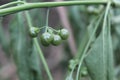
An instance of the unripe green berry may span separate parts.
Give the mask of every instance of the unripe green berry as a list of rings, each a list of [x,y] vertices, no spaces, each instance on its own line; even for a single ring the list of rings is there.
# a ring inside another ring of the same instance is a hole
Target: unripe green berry
[[[69,37],[69,33],[67,29],[61,29],[59,33],[59,34],[63,40],[65,40]]]
[[[60,44],[62,40],[60,36],[58,35],[54,35],[53,38],[52,44],[55,46],[59,45]]]
[[[53,39],[53,35],[47,32],[46,32],[42,34],[40,38],[41,39],[41,43],[45,46],[47,46],[51,43]]]
[[[32,27],[31,27],[29,31],[29,35],[33,38],[37,37],[38,34],[40,30],[38,29],[40,28]]]

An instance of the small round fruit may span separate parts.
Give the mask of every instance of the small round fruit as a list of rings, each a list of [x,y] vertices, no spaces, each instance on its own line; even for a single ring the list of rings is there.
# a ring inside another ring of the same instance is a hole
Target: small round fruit
[[[30,32],[29,33],[30,37],[34,38],[38,36],[37,35],[34,31]]]
[[[53,35],[47,32],[46,32],[42,34],[41,37],[41,41],[45,43],[51,43],[53,39]]]
[[[41,40],[41,43],[42,45],[47,47],[47,45],[48,47],[50,43],[44,42],[46,41]]]
[[[37,36],[39,32],[39,28],[33,27],[31,27],[29,31],[29,35],[33,38],[37,37]]]
[[[65,40],[69,37],[69,33],[67,29],[61,29],[59,33],[59,34],[63,40]]]
[[[58,35],[54,35],[53,38],[52,44],[55,46],[59,45],[60,44],[62,40],[60,36]]]

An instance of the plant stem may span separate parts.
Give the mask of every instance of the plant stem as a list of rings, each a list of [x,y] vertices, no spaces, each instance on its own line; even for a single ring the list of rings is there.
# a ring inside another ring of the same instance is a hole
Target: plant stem
[[[42,61],[44,66],[49,78],[49,80],[53,80],[52,76],[50,72],[45,59],[42,52],[40,47],[39,46],[38,42],[36,38],[34,38],[34,42],[39,53],[40,57],[40,58]]]
[[[3,8],[13,5],[18,4],[24,4],[26,2],[22,1],[14,1],[16,2],[11,2],[0,6],[0,9]]]
[[[53,27],[47,27],[58,33],[59,31],[55,29],[51,28]]]
[[[31,19],[29,14],[27,10],[26,12],[25,12],[28,24],[29,28],[32,27],[33,27]]]
[[[50,12],[49,8],[47,8],[47,12],[46,19],[46,26],[45,24],[46,27],[45,32],[47,32],[48,25],[49,17],[49,10]]]
[[[47,11],[46,20],[46,26],[48,26],[48,22],[49,16],[49,11],[50,11],[48,7]]]
[[[46,61],[44,57],[41,49],[37,40],[37,38],[34,38],[34,42],[40,56],[41,61],[42,61],[44,67],[49,78],[49,80],[53,80],[52,76],[49,69]],[[29,27],[29,28],[32,27],[32,22],[29,14],[27,10],[25,13],[26,15]]]
[[[22,5],[11,7],[3,9],[0,10],[0,16],[1,16],[13,13],[25,10],[27,10],[35,8],[43,8],[48,7],[46,8],[51,7],[65,6],[78,5],[86,5],[99,4],[105,4],[109,1],[105,0],[98,0],[100,1],[96,0],[85,0],[81,1],[70,1],[56,2],[46,2],[32,3],[26,3]],[[9,2],[8,4],[10,4]],[[7,5],[6,3],[5,5]]]

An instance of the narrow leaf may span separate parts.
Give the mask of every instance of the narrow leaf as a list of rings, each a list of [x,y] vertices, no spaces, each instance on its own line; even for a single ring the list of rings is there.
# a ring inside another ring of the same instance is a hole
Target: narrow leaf
[[[92,79],[93,80],[114,80],[113,63],[113,55],[111,39],[110,28],[110,21],[107,21],[107,16],[109,15],[108,12],[109,9],[108,8],[109,4],[106,9],[106,11],[103,24],[102,30],[100,34],[94,43],[91,47],[93,47],[88,51],[87,55],[88,54],[86,58],[85,57],[85,62],[87,66],[89,73]]]

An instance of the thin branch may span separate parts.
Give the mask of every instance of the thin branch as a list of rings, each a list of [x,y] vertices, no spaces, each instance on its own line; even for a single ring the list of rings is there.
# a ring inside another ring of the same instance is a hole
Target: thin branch
[[[10,6],[18,4],[22,4],[26,2],[22,1],[13,1],[15,2],[11,2],[0,6],[0,9]]]
[[[66,6],[79,5],[86,5],[99,4],[105,4],[109,1],[105,0],[104,1],[98,0],[100,1],[96,0],[84,0],[86,1],[82,0],[84,1],[69,1],[55,2],[46,2],[32,3],[26,3],[22,5],[11,7],[3,9],[0,10],[0,16],[1,16],[5,15],[10,14],[21,11],[26,10],[37,8],[53,7]],[[10,4],[9,2],[8,4]],[[7,5],[6,3],[5,5]]]

